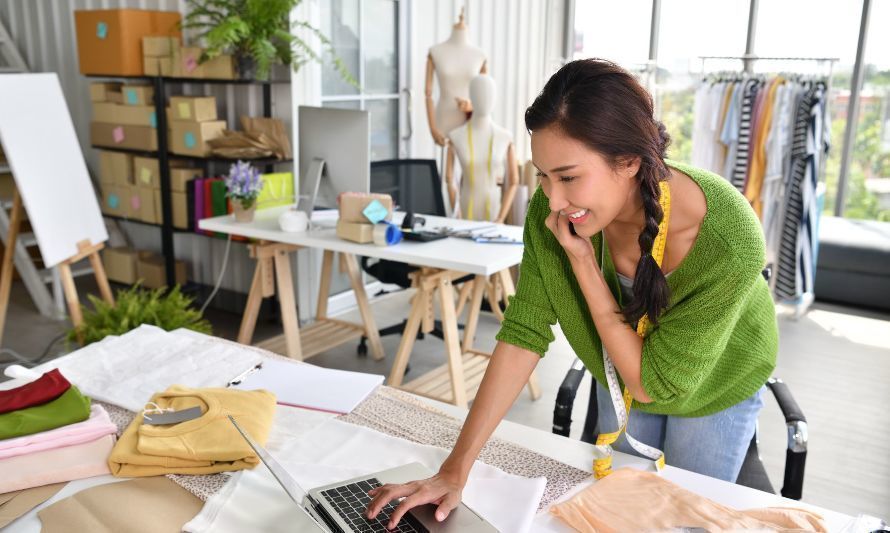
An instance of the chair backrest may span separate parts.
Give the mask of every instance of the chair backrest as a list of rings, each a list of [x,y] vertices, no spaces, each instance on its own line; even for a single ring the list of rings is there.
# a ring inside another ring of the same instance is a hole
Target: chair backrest
[[[396,159],[371,162],[370,188],[372,193],[383,193],[390,194],[399,210],[422,214],[441,216],[447,216],[442,193],[441,182],[435,159]]]

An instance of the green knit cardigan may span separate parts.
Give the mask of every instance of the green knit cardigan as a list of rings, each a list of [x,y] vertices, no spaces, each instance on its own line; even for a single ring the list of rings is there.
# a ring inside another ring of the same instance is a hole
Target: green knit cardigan
[[[751,396],[766,382],[775,366],[778,344],[778,332],[773,301],[762,272],[765,262],[765,244],[759,221],[745,198],[726,180],[713,173],[667,160],[668,165],[690,176],[702,188],[708,208],[695,243],[684,260],[667,278],[671,293],[670,306],[662,313],[657,327],[650,326],[644,339],[641,368],[642,386],[653,401],[647,404],[634,402],[634,408],[650,413],[680,416],[706,416],[725,409]],[[496,339],[543,355],[554,338],[551,327],[558,322],[573,350],[600,384],[606,386],[600,338],[566,253],[544,222],[550,212],[548,200],[539,187],[530,203],[524,230],[524,251],[516,294],[511,299]],[[620,285],[607,245],[602,267],[606,281],[617,301],[622,304]],[[600,258],[601,233],[591,238],[597,254]]]

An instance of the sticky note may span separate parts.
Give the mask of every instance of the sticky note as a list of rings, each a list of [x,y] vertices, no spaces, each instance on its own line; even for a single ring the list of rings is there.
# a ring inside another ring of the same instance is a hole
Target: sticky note
[[[185,61],[185,70],[190,73],[196,69],[197,67],[197,62],[196,58],[192,57],[187,57]]]
[[[110,194],[108,197],[108,203],[109,207],[113,209],[117,209],[119,206],[120,202],[119,197],[115,194]]]
[[[125,137],[124,130],[122,126],[116,126],[112,131],[113,139],[115,143],[120,143],[124,141]]]
[[[138,195],[134,195],[130,197],[130,205],[132,210],[139,210],[141,205],[140,201],[140,197]]]
[[[138,105],[138,95],[135,89],[130,88],[126,90],[127,96],[127,103],[131,105]]]
[[[97,23],[96,32],[98,39],[106,39],[108,31],[108,27],[106,23],[101,21]]]
[[[157,119],[156,112],[152,111],[149,118],[150,126],[153,128],[157,128]]]
[[[152,175],[150,169],[146,167],[141,167],[139,176],[141,181],[146,184],[150,184],[152,180]]]
[[[184,143],[187,148],[194,148],[197,144],[195,136],[192,132],[186,132],[184,135]]]
[[[380,201],[375,199],[366,206],[363,212],[365,216],[371,223],[376,224],[386,218],[389,213],[387,209]]]
[[[190,106],[187,102],[179,102],[177,108],[179,118],[189,120],[187,119],[191,119]]]

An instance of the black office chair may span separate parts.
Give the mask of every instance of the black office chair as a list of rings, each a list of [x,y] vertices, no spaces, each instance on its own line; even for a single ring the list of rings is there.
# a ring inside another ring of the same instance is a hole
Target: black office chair
[[[447,216],[439,175],[435,159],[398,159],[381,161],[371,163],[370,189],[374,193],[390,194],[399,210],[424,215]],[[372,262],[366,257],[362,257],[360,262],[364,271],[385,284],[393,284],[405,289],[411,286],[410,274],[420,268],[408,264],[387,260],[379,260]],[[379,330],[380,336],[400,334],[404,331],[407,319],[401,323]],[[435,321],[432,335],[444,340],[444,335],[440,321]],[[367,338],[363,335],[357,348],[359,355],[367,355]],[[455,281],[455,283],[471,280],[474,276],[468,276]],[[425,335],[420,330],[416,336],[421,341]]]
[[[781,379],[771,378],[767,383],[785,417],[788,438],[783,486],[781,490],[781,496],[797,500],[801,500],[808,443],[808,431],[806,418],[792,395],[789,387]],[[576,359],[559,388],[555,404],[553,420],[553,433],[568,437],[571,429],[573,404],[583,378],[588,373],[582,362]],[[738,479],[737,484],[775,494],[775,490],[766,472],[758,451],[758,428],[750,443]],[[596,392],[592,389],[581,437],[582,441],[592,443],[596,442],[597,406]],[[770,270],[766,269],[763,276],[768,280],[770,276]],[[591,387],[595,386],[592,377]]]

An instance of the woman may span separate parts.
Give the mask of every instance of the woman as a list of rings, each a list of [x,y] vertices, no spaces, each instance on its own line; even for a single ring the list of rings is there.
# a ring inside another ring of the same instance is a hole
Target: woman
[[[539,170],[540,186],[531,201],[525,224],[525,248],[517,291],[508,308],[490,364],[455,447],[436,475],[429,479],[375,489],[367,514],[373,518],[387,501],[404,498],[392,516],[391,528],[409,508],[426,503],[438,504],[437,519],[443,519],[458,504],[473,461],[515,399],[553,338],[551,326],[558,322],[573,349],[595,378],[600,432],[619,430],[603,357],[605,350],[632,405],[626,432],[645,445],[663,450],[668,464],[730,481],[736,480],[755,426],[765,382],[776,364],[777,328],[772,299],[763,275],[765,247],[758,219],[742,195],[720,176],[664,159],[669,137],[654,117],[651,97],[632,75],[606,60],[588,59],[565,64],[549,81],[525,115],[535,165]],[[634,452],[623,435],[614,446],[621,451]]]

